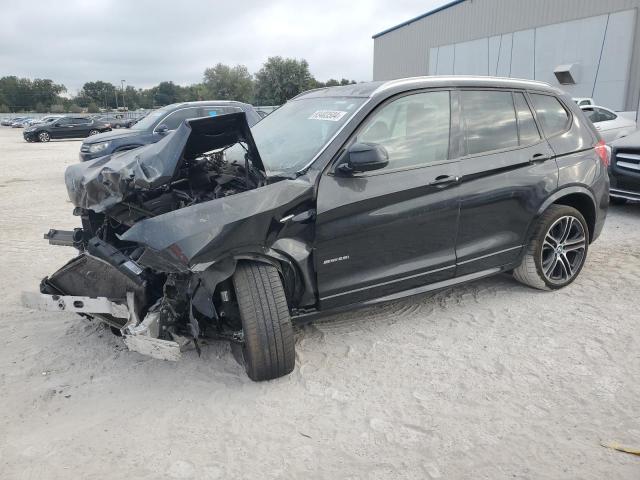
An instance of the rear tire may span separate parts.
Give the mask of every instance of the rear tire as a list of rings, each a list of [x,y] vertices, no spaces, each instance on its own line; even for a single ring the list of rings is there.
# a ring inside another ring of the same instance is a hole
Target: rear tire
[[[238,265],[233,277],[233,281],[243,329],[244,339],[242,350],[245,368],[249,377],[255,381],[269,380],[283,376],[291,372],[295,365],[295,350],[294,335],[285,294],[280,277],[276,268],[270,265],[252,262],[243,262]]]
[[[513,272],[514,278],[524,284],[542,290],[552,290],[561,288],[573,282],[579,274],[586,260],[589,243],[589,231],[586,221],[579,211],[572,207],[561,205],[552,205],[539,217],[535,224],[533,233],[521,263]]]
[[[97,130],[93,129],[89,131],[89,136],[93,136],[98,134],[101,133]]]

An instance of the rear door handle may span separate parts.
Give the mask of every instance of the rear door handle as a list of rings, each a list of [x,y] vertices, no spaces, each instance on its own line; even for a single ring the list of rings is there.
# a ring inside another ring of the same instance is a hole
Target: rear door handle
[[[537,153],[533,155],[530,160],[530,163],[536,163],[543,162],[549,159],[550,157],[542,153]]]
[[[443,186],[454,183],[458,183],[459,181],[459,177],[457,176],[445,175],[441,175],[437,177],[433,181],[428,184],[431,186]]]

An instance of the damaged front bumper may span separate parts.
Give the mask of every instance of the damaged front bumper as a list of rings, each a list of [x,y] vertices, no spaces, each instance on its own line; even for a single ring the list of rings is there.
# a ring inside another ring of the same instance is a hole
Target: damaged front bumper
[[[181,353],[190,341],[183,337],[176,336],[174,341],[159,339],[159,314],[154,311],[149,312],[141,322],[135,312],[133,293],[131,291],[127,296],[127,305],[115,302],[105,297],[92,298],[83,296],[42,294],[33,292],[22,292],[22,305],[35,310],[50,311],[63,311],[76,313],[90,317],[100,317],[107,316],[121,320],[125,322],[123,327],[119,329],[125,344],[129,349],[157,359],[175,361],[181,359]]]

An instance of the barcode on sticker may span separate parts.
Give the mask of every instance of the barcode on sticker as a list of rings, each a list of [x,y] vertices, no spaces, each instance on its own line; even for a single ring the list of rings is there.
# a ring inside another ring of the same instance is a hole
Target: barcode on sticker
[[[338,121],[348,112],[344,111],[323,110],[318,110],[311,115],[308,119],[315,120],[319,120]]]

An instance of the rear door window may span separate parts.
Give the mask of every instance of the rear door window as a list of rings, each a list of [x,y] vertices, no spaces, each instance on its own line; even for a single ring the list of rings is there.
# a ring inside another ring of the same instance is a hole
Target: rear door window
[[[514,93],[514,103],[516,110],[519,134],[519,142],[521,146],[531,145],[538,142],[541,138],[532,113],[522,93]]]
[[[166,125],[169,130],[175,130],[184,120],[193,118],[197,118],[201,116],[199,107],[194,107],[192,108],[186,108],[178,110],[172,113],[163,120],[161,121],[159,125]]]
[[[531,99],[538,119],[546,136],[552,136],[566,131],[570,122],[570,116],[559,100],[555,97],[549,95],[537,94],[530,94]]]
[[[600,108],[593,109],[597,112],[598,116],[598,121],[611,121],[616,119],[617,115],[610,111]]]
[[[511,91],[484,91],[462,90],[461,99],[467,149],[467,154],[472,155],[519,146],[517,122]]]

